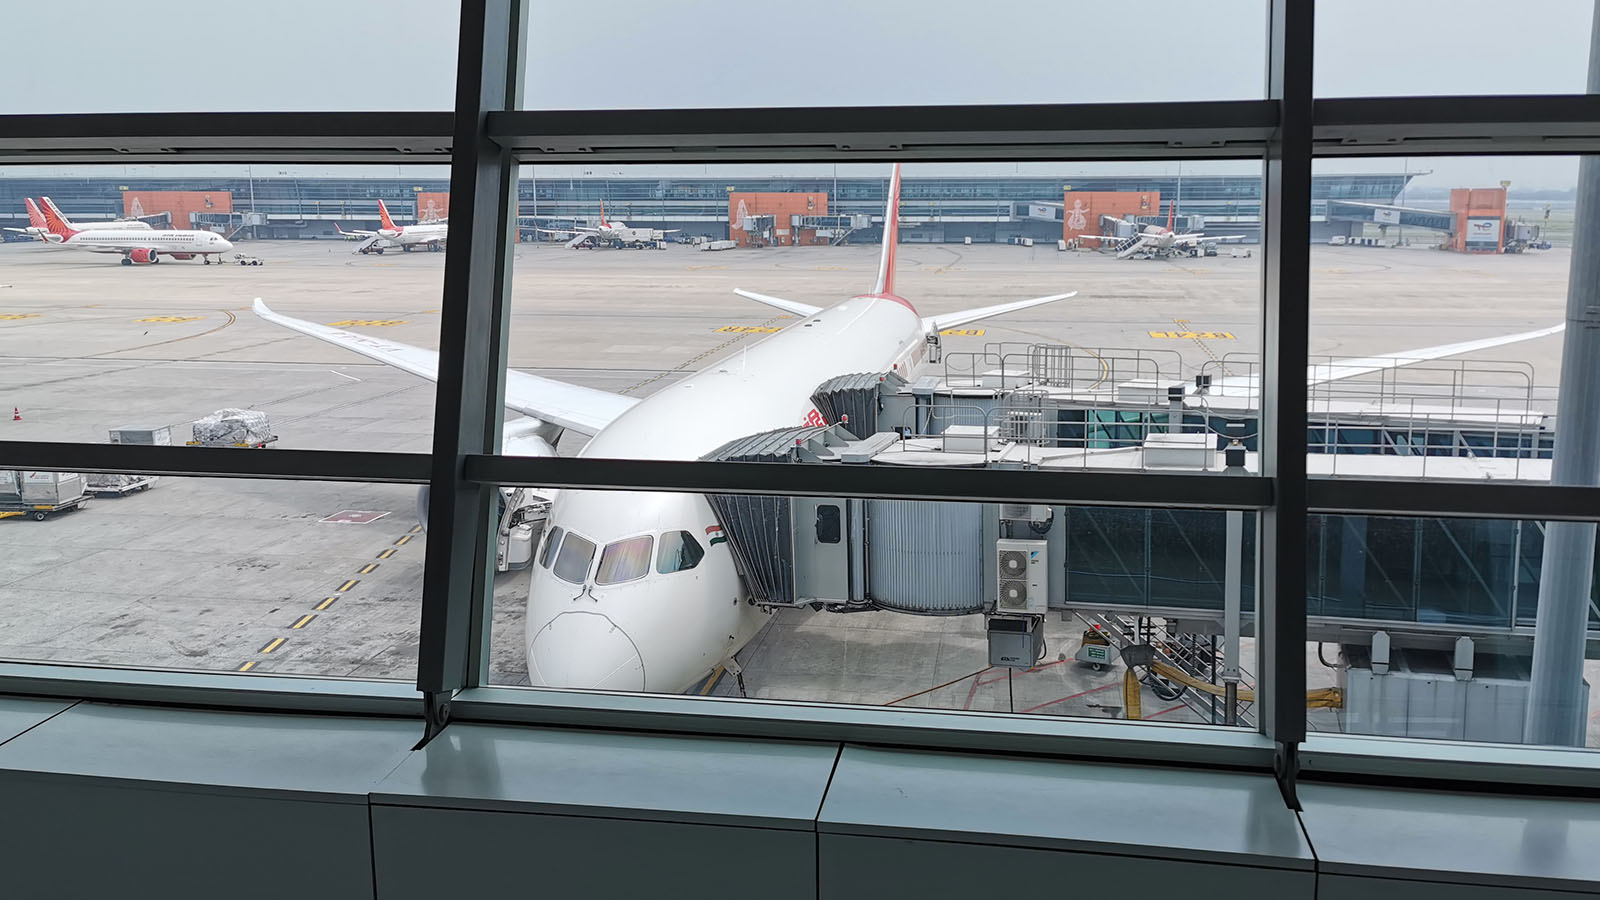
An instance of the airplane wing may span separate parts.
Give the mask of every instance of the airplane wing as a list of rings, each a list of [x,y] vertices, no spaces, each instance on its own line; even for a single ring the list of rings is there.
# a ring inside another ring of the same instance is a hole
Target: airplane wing
[[[955,327],[1011,312],[1070,298],[1077,295],[1076,291],[967,310],[923,318],[923,323],[926,330],[936,333],[942,330]]]
[[[1188,234],[1175,236],[1175,244],[1184,244],[1182,245],[1228,240],[1243,239],[1245,235],[1219,235]]]
[[[802,317],[810,316],[820,311],[821,307],[814,306],[735,288],[734,293],[740,296],[784,311]]]
[[[592,436],[638,402],[635,398],[566,383],[514,370],[507,370],[505,401],[506,407],[539,419]],[[253,303],[254,313],[264,320],[316,338],[429,380],[437,380],[438,352],[292,318],[272,311],[259,297]]]
[[[534,226],[536,231],[552,234],[599,234],[600,230],[587,227],[557,228],[551,229]]]
[[[360,236],[365,237],[376,236],[379,232],[366,230],[354,229],[348,231],[342,230],[336,222],[335,224],[336,232],[342,235],[349,236]]]
[[[1525,341],[1560,333],[1565,329],[1565,323],[1532,331],[1367,357],[1342,359],[1330,363],[1309,365],[1307,371],[1308,385],[1314,386],[1420,363]],[[1256,394],[1259,390],[1259,375],[1226,376],[1213,382],[1212,392],[1235,396]]]

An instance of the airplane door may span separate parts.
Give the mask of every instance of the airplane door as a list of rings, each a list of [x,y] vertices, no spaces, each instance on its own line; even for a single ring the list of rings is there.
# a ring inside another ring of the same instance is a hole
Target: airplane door
[[[852,533],[849,503],[841,499],[796,497],[791,500],[791,511],[795,597],[798,602],[848,602],[851,582],[850,552]]]

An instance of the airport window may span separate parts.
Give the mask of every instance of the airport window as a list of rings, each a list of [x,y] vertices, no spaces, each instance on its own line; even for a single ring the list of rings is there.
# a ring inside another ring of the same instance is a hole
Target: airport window
[[[607,544],[602,552],[595,580],[598,585],[617,584],[642,578],[649,572],[653,539],[648,535]]]
[[[333,7],[310,0],[285,0],[272,6],[271,15],[257,16],[242,8],[204,17],[168,16],[163,24],[151,20],[119,22],[122,10],[112,3],[93,2],[69,9],[45,6],[19,11],[7,28],[13,35],[70,35],[71,47],[52,77],[39,80],[26,91],[8,91],[0,100],[0,114],[119,113],[237,111],[449,110],[454,101],[460,1],[402,0],[389,8],[391,15],[373,16],[358,7]],[[92,62],[125,58],[131,47],[182,46],[209,57],[221,37],[227,48],[216,67],[197,65],[175,79],[170,68],[154,65],[120,65],[111,76]],[[374,89],[377,82],[390,80],[403,72],[404,89]],[[259,74],[245,80],[222,74],[228,67]],[[425,31],[412,27],[419,21],[428,22]]]
[[[457,42],[445,30],[396,38],[419,88],[370,102],[367,82],[290,79],[268,28],[235,61],[265,79],[127,85],[113,96],[63,76],[0,107],[0,355],[0,405],[11,400],[0,499],[0,600],[0,658],[26,666],[6,692],[63,665],[101,665],[102,694],[166,701],[196,680],[269,709],[284,701],[251,675],[351,679],[334,694],[393,698],[399,680],[470,711],[552,704],[573,724],[685,731],[679,708],[727,696],[758,698],[776,733],[844,733],[843,719],[895,728],[871,708],[976,711],[1031,717],[962,717],[960,742],[987,750],[1102,751],[1099,728],[1033,717],[1235,725],[1290,748],[1349,733],[1394,764],[1420,756],[1409,739],[1589,747],[1600,611],[1588,476],[1561,477],[1588,413],[1572,408],[1576,335],[1558,330],[1591,286],[1572,279],[1582,178],[1578,153],[1599,151],[1582,98],[1591,3],[1555,0],[1515,23],[1474,1],[1447,21],[1420,10],[1322,3],[1316,29],[1263,27],[1296,3],[1240,0],[1141,21],[1116,10],[1028,10],[1037,31],[1099,39],[1019,52],[1013,25],[907,33],[905,10],[815,10],[853,23],[844,38],[800,51],[801,78],[728,78],[727,56],[709,55],[669,78],[549,78],[578,47],[608,46],[612,66],[649,72],[662,48],[772,31],[774,12],[753,7],[711,22],[640,2],[621,41],[585,11],[532,3],[521,91],[453,114],[489,130],[450,132]],[[338,116],[92,117],[66,125],[11,113],[324,108]],[[1255,737],[1145,728],[1137,740],[1172,762]],[[1129,66],[1144,45],[1226,47],[1175,78]],[[908,107],[812,117],[799,141],[766,124],[803,105]],[[946,73],[846,75],[897,47]],[[450,222],[449,194],[484,197],[485,177],[507,186],[514,220],[476,202]],[[446,165],[488,144],[510,149],[517,171]],[[92,27],[77,49],[92,59],[138,35]],[[1426,96],[1547,94],[1455,108]],[[1372,50],[1374,22],[1420,39]],[[663,125],[630,110],[688,108]],[[59,34],[48,9],[21,26]],[[696,697],[589,697],[587,689]],[[659,587],[674,603],[624,602]],[[552,523],[610,523],[578,536]],[[422,112],[343,116],[376,105]],[[1063,114],[1026,103],[1094,104]],[[1494,696],[1487,718],[1465,698]]]
[[[692,534],[684,531],[673,531],[662,534],[657,555],[656,569],[659,574],[670,574],[695,568],[704,557],[705,551]]]
[[[563,542],[553,570],[558,577],[573,584],[581,584],[586,580],[596,547],[594,543],[574,533],[569,532]]]

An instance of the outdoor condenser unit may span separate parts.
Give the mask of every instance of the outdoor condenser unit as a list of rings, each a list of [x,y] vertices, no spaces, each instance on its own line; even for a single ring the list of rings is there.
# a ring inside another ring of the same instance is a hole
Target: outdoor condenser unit
[[[1030,540],[1000,539],[995,544],[998,587],[995,611],[996,615],[1043,615],[1047,613],[1048,595],[1048,545],[1046,541]]]

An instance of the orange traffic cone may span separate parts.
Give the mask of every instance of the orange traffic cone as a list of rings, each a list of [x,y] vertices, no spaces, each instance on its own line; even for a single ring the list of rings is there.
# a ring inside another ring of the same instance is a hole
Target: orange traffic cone
[[[21,421],[20,409],[14,406],[13,421]]]

